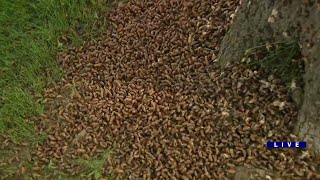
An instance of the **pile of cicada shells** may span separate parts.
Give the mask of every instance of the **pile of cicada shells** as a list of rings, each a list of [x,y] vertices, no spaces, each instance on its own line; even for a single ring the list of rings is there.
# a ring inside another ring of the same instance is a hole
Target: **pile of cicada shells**
[[[47,88],[45,94],[47,110],[40,119],[37,131],[48,133],[48,140],[37,145],[33,158],[36,162],[35,176],[42,173],[41,169],[51,162],[56,162],[62,171],[75,175],[81,174],[84,170],[73,161],[80,158],[88,160],[109,151],[110,153],[105,160],[102,173],[102,177],[157,179],[223,179],[233,177],[238,165],[272,170],[282,176],[315,178],[317,166],[312,163],[312,156],[307,151],[295,150],[274,150],[266,149],[266,141],[299,141],[291,132],[297,113],[297,109],[289,97],[286,88],[279,79],[260,70],[252,70],[241,64],[234,64],[224,68],[217,67],[216,62],[220,42],[228,29],[239,4],[239,0],[214,0],[210,1],[196,0],[155,0],[153,1],[131,1],[118,4],[110,13],[108,19],[110,26],[103,35],[93,42],[84,42],[81,47],[70,49],[60,54],[58,60],[67,73],[60,82]]]

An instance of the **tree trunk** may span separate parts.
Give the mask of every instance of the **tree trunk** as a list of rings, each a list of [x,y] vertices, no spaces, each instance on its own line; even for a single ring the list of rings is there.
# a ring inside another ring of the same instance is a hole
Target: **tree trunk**
[[[230,62],[238,61],[242,59],[246,49],[270,43],[297,40],[301,48],[301,52],[305,63],[304,85],[303,94],[298,91],[292,91],[293,98],[299,107],[299,115],[296,125],[295,132],[301,141],[304,140],[308,141],[308,147],[316,153],[320,155],[320,22],[320,3],[310,0],[299,1],[295,0],[244,0],[240,8],[233,24],[231,28],[222,41],[221,49],[219,53],[219,63],[223,66]]]

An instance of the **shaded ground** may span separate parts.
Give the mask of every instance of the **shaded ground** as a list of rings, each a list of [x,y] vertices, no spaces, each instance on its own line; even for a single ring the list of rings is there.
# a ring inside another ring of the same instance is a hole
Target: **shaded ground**
[[[260,70],[250,69],[240,64],[234,64],[222,69],[215,64],[216,56],[222,38],[229,26],[230,17],[238,5],[238,1],[216,1],[205,2],[200,0],[180,1],[167,0],[150,2],[134,1],[120,5],[112,11],[109,18],[111,26],[102,37],[95,42],[85,43],[81,48],[74,48],[60,54],[58,58],[61,65],[66,71],[66,76],[57,84],[49,85],[45,93],[47,110],[37,121],[37,131],[48,133],[48,138],[45,142],[37,144],[32,154],[33,167],[29,171],[36,177],[41,178],[45,175],[57,177],[57,171],[76,176],[86,171],[79,161],[85,162],[96,156],[103,161],[86,174],[93,177],[99,177],[158,179],[170,178],[197,179],[231,179],[237,171],[244,171],[237,166],[254,167],[273,171],[268,177],[278,176],[290,178],[296,177],[319,178],[319,164],[314,156],[305,150],[272,150],[264,148],[267,141],[295,141],[299,140],[291,133],[297,114],[297,108],[288,95],[287,89],[279,79]],[[16,174],[28,174],[21,170]],[[263,178],[268,178],[266,174],[262,174]]]
[[[283,42],[294,41],[298,42],[303,57],[303,61],[305,65],[305,72],[303,75],[304,84],[303,93],[298,89],[293,90],[292,96],[300,102],[298,121],[295,128],[295,132],[301,140],[308,141],[308,146],[315,153],[320,154],[320,116],[319,112],[320,106],[320,98],[319,94],[320,90],[319,76],[320,68],[320,26],[319,22],[320,16],[320,6],[319,1],[312,0],[302,1],[280,0],[276,1],[272,0],[265,1],[253,0],[243,0],[243,4],[239,10],[239,15],[235,21],[233,26],[224,38],[221,44],[221,51],[218,53],[221,60],[221,64],[226,64],[227,62],[238,61],[242,58],[246,49],[258,46],[264,46],[268,44]],[[281,58],[273,65],[282,64]]]

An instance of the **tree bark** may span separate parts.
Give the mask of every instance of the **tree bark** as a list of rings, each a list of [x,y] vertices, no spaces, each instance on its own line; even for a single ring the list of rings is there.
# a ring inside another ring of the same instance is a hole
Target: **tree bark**
[[[315,1],[309,0],[300,1],[292,0],[244,0],[229,31],[223,39],[220,51],[218,55],[220,65],[224,66],[229,63],[241,60],[244,54],[246,49],[263,45],[267,43],[279,42],[297,40],[301,48],[301,53],[304,58],[305,66],[304,83],[303,94],[298,91],[292,91],[293,98],[299,107],[299,114],[296,125],[295,132],[301,140],[308,140],[308,147],[315,153],[320,154],[320,22],[320,4]]]

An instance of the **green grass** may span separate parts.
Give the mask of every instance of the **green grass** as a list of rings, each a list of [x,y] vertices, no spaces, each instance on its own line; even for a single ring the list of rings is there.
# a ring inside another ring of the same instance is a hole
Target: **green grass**
[[[247,50],[245,54],[245,58],[251,61],[247,62],[250,67],[260,68],[269,73],[275,75],[279,78],[285,83],[289,86],[292,81],[296,82],[298,86],[303,87],[303,81],[304,67],[303,62],[301,58],[300,49],[298,44],[295,40],[291,42],[278,42],[261,46],[251,48]]]
[[[107,150],[99,157],[93,158],[88,160],[86,159],[78,159],[73,162],[78,165],[82,168],[81,178],[82,177],[86,179],[87,179],[90,177],[94,177],[94,179],[100,179],[102,175],[105,161],[111,154],[112,152],[112,150]]]
[[[46,167],[42,170],[44,174],[42,174],[42,179],[51,179],[53,178],[58,180],[71,179],[69,180],[76,179],[74,180],[83,179],[89,179],[87,178],[99,179],[103,176],[104,164],[106,160],[112,153],[112,149],[108,149],[103,152],[99,155],[96,156],[89,159],[78,158],[78,159],[71,160],[72,165],[75,165],[80,167],[82,172],[78,175],[71,175],[62,171],[61,170],[58,162],[54,161],[55,160],[50,160]],[[8,173],[11,172],[15,172],[14,168],[10,169],[9,169]],[[32,169],[33,165],[29,163],[29,169]],[[113,179],[111,176],[107,178],[109,179]]]
[[[26,123],[24,119],[41,114],[44,110],[43,104],[37,99],[42,97],[44,88],[48,82],[58,80],[63,74],[55,59],[57,51],[68,46],[81,44],[83,37],[92,37],[102,31],[105,24],[98,20],[104,12],[108,10],[110,2],[106,0],[15,0],[2,0],[0,4],[0,105],[0,134],[8,136],[15,142],[20,142],[27,139],[32,140],[36,140],[36,134],[32,123]]]

